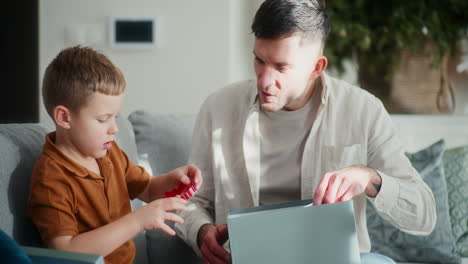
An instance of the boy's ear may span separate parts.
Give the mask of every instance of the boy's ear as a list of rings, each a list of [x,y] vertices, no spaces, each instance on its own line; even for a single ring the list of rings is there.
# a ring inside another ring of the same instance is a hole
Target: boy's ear
[[[68,108],[62,105],[58,105],[60,106],[56,106],[54,110],[54,120],[57,125],[65,129],[70,129],[71,127],[70,120],[71,122],[71,114]]]
[[[325,56],[321,55],[322,56],[319,56],[315,65],[315,67],[310,76],[310,80],[314,80],[321,75],[324,70],[326,69],[328,62],[327,58]]]

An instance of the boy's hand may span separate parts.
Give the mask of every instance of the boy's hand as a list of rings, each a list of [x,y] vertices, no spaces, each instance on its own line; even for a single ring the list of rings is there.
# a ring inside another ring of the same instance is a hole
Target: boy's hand
[[[185,165],[187,166],[180,167],[169,172],[165,175],[165,187],[169,194],[172,191],[176,191],[181,194],[188,192],[190,192],[188,198],[193,195],[194,191],[198,190],[202,183],[201,171],[197,167],[193,165]],[[193,185],[194,190],[190,190]]]
[[[138,209],[133,213],[142,230],[147,230],[160,229],[166,233],[170,235],[175,235],[175,231],[168,226],[165,222],[166,220],[180,223],[184,222],[182,218],[176,214],[168,211],[178,210],[183,211],[187,210],[185,205],[186,201],[180,198],[165,198],[156,200]]]

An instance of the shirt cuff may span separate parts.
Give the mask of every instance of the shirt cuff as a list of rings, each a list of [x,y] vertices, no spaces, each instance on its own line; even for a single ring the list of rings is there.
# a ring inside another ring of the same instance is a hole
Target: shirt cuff
[[[189,243],[192,245],[190,245],[194,250],[197,255],[201,257],[201,252],[197,242],[198,234],[199,231],[202,226],[206,224],[211,224],[213,223],[200,221],[195,223],[191,226],[191,227],[188,234],[189,238]]]
[[[400,190],[398,181],[393,178],[388,176],[380,171],[376,170],[382,180],[381,188],[379,192],[375,198],[368,198],[377,210],[378,211],[388,214],[391,212],[396,205]]]

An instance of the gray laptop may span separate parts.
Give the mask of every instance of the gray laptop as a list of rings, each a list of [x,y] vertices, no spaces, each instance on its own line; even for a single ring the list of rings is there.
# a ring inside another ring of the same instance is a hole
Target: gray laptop
[[[311,200],[304,200],[295,202],[229,211],[227,220],[232,260],[233,264],[246,264],[257,263],[280,264],[291,263],[298,264],[305,263],[310,264],[314,263],[321,264],[356,264],[360,263],[359,249],[355,225],[353,205],[352,201],[316,206],[311,206]]]

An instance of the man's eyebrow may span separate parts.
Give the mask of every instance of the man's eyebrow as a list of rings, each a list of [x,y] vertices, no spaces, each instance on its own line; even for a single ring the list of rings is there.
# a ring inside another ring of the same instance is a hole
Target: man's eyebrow
[[[253,54],[256,58],[261,59],[255,52],[254,50],[253,53]]]
[[[286,62],[277,62],[273,64],[277,67],[289,66],[290,64]],[[265,61],[262,59],[258,56],[257,55],[254,50],[253,53],[255,57],[256,58],[262,61]]]

